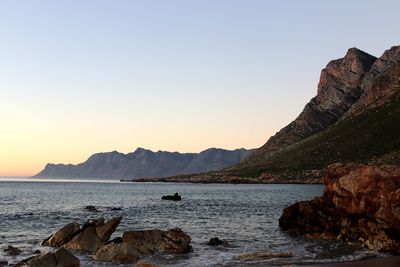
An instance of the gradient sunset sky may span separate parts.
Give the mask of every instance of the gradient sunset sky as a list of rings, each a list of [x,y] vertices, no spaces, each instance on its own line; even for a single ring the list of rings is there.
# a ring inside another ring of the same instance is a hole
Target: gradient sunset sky
[[[213,146],[230,149],[259,147],[272,135],[296,117],[310,98],[315,95],[320,72],[329,60],[342,57],[350,47],[357,47],[378,57],[391,46],[400,44],[400,1],[292,1],[220,0],[100,1],[53,1],[0,1],[0,149],[0,176],[22,176],[33,175],[40,171],[46,163],[79,163],[94,153],[116,150],[126,153],[142,147],[154,150],[197,152]]]

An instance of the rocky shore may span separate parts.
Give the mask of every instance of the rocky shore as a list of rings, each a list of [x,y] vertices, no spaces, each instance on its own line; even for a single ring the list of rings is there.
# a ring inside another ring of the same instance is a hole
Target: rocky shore
[[[400,252],[400,165],[396,164],[369,165],[357,164],[333,164],[328,167],[324,176],[325,191],[323,195],[310,201],[302,201],[284,209],[283,214],[279,220],[279,226],[293,236],[301,236],[353,243],[358,243],[372,250],[384,252]]]
[[[141,231],[127,231],[123,233],[122,237],[117,237],[111,240],[110,238],[122,220],[122,217],[115,217],[107,222],[101,216],[98,220],[89,220],[81,226],[75,222],[69,223],[41,242],[41,245],[45,246],[54,247],[54,251],[43,253],[38,252],[37,255],[27,258],[12,266],[23,267],[77,267],[81,266],[79,259],[70,252],[73,251],[80,252],[78,253],[91,255],[92,259],[96,261],[103,261],[116,264],[127,263],[135,264],[135,266],[155,266],[143,260],[143,258],[157,253],[174,254],[184,254],[192,251],[190,244],[192,238],[179,228],[164,231],[156,229]],[[22,252],[17,248],[8,246],[5,250],[9,251],[14,254]],[[1,261],[0,266],[8,266],[6,261]]]
[[[264,173],[259,176],[255,177],[242,177],[233,175],[229,173],[223,174],[223,171],[213,173],[206,173],[190,175],[180,175],[176,176],[159,178],[160,177],[147,177],[136,179],[123,179],[119,181],[124,182],[162,182],[185,183],[199,183],[206,184],[215,183],[238,184],[322,184],[322,179],[317,177],[320,172],[314,174],[312,178],[287,179],[283,177],[275,176],[268,173]]]

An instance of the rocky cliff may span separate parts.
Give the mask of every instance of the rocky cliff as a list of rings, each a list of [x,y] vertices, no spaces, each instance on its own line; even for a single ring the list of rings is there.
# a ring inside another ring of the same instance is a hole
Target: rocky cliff
[[[336,162],[353,162],[366,163],[370,162],[389,163],[400,162],[400,46],[394,46],[378,58],[370,55],[356,48],[349,49],[344,57],[330,62],[322,71],[318,85],[317,95],[307,104],[301,113],[296,119],[273,136],[264,145],[242,162],[236,165],[217,172],[205,173],[189,177],[185,176],[173,177],[165,180],[177,181],[212,182],[230,182],[235,181],[246,182],[260,182],[264,183],[313,181],[321,177],[321,171],[329,165]]]
[[[161,177],[182,174],[187,174],[217,170],[239,163],[253,151],[244,149],[228,150],[214,148],[208,149],[199,153],[184,153],[160,151],[156,152],[140,148],[135,151],[127,154],[120,153],[116,151],[105,153],[99,153],[92,155],[89,159],[82,163],[75,165],[70,164],[66,165],[62,164],[47,164],[45,168],[38,174],[33,177],[40,178],[87,178],[110,179],[135,179],[141,177]]]
[[[363,91],[361,84],[365,75],[371,68],[376,58],[356,48],[351,48],[344,57],[330,62],[321,72],[317,94],[305,107],[299,116],[292,122],[269,139],[266,144],[257,150],[254,156],[259,156],[265,154],[269,155],[286,147],[302,140],[324,129],[338,121],[348,109],[358,101]]]
[[[302,236],[332,240],[338,240],[352,243],[356,242],[373,250],[388,252],[400,252],[400,165],[396,164],[367,165],[357,164],[333,164],[326,170],[324,178],[325,190],[323,195],[310,201],[302,201],[284,209],[283,214],[279,220],[279,226],[293,236]]]

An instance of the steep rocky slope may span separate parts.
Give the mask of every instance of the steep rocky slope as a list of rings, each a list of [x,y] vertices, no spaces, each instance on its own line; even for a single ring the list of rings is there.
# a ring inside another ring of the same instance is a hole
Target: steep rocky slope
[[[264,146],[259,149],[243,163],[226,170],[233,174],[240,176],[257,176],[265,172],[281,177],[289,178],[303,178],[320,176],[320,170],[335,162],[364,162],[382,160],[386,162],[395,162],[399,161],[398,153],[400,149],[400,46],[395,46],[385,52],[380,58],[376,59],[367,56],[358,50],[350,49],[345,57],[338,61],[333,61],[322,71],[317,95],[305,108],[301,115],[294,121],[269,140]],[[310,105],[318,99],[325,99],[318,102],[323,103],[320,107],[326,107],[316,118],[308,112]],[[304,139],[304,132],[315,132]],[[293,129],[293,123],[299,130],[289,131],[284,129]],[[342,64],[340,68],[333,68],[338,71],[332,71],[332,66],[338,66]],[[331,69],[329,73],[336,73],[336,75],[327,75],[327,69]],[[364,61],[360,60],[358,55],[364,55]],[[346,73],[346,69],[350,74]]]
[[[289,145],[293,144],[310,136],[324,129],[338,121],[347,110],[359,99],[362,94],[361,83],[366,73],[372,66],[376,58],[356,48],[350,48],[344,58],[331,61],[321,73],[317,96],[312,99],[297,118],[287,126],[282,129],[275,135],[270,138],[264,146],[257,150],[254,156],[259,156],[264,154],[268,155],[280,150]]]
[[[161,177],[182,174],[187,174],[200,172],[204,172],[221,169],[238,163],[250,154],[253,150],[240,149],[232,150],[227,150],[214,148],[208,149],[199,153],[184,153],[160,151],[154,152],[139,147],[136,151],[126,154],[120,153],[116,151],[105,153],[98,153],[93,155],[85,162],[75,165],[70,164],[66,165],[62,164],[47,164],[44,170],[35,176],[37,178],[43,178],[47,177],[54,178],[80,178],[133,179],[141,177]]]
[[[172,177],[163,180],[170,181],[215,182],[251,182],[264,183],[314,181],[321,177],[321,171],[331,163],[340,162],[372,162],[385,163],[400,162],[400,46],[395,46],[385,52],[380,58],[376,58],[356,48],[350,48],[344,58],[331,61],[321,73],[317,94],[305,107],[301,114],[291,123],[272,137],[260,148],[241,163],[221,171],[205,173],[194,176],[186,176]]]

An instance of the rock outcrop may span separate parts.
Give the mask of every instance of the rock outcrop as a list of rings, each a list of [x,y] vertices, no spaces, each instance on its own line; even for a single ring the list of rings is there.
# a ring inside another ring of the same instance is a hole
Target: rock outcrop
[[[331,61],[321,73],[317,94],[305,107],[301,114],[292,122],[287,126],[282,129],[275,135],[268,140],[266,144],[257,150],[254,155],[256,156],[262,154],[267,155],[304,139],[322,130],[338,121],[342,116],[359,99],[362,94],[361,83],[365,75],[370,69],[376,58],[356,48],[350,48],[344,58]]]
[[[104,218],[100,218],[97,220],[88,221],[80,228],[79,224],[73,223],[68,224],[51,236],[43,241],[42,245],[55,247],[59,247],[61,246],[70,249],[83,250],[91,253],[95,253],[99,249],[108,242],[109,238],[116,229],[120,222],[123,217],[115,217],[106,223],[105,224]]]
[[[93,259],[100,261],[105,261],[115,263],[135,263],[143,257],[152,255],[157,253],[181,254],[190,252],[191,248],[190,244],[191,240],[190,236],[178,228],[165,231],[156,229],[143,231],[127,231],[123,233],[122,237],[117,237],[109,241],[111,236],[121,221],[122,217],[115,217],[105,224],[104,218],[88,221],[81,227],[76,223],[72,223],[68,224],[46,239],[42,241],[42,245],[56,247],[60,247],[68,249],[79,250],[84,253],[94,254]],[[64,249],[54,254],[49,253],[26,260],[25,262],[31,261],[35,264],[31,266],[51,266],[56,260],[59,255],[65,255],[66,250]]]
[[[331,61],[321,73],[317,94],[305,107],[301,114],[292,122],[269,139],[264,146],[258,149],[242,162],[234,166],[218,171],[199,174],[168,177],[165,181],[239,183],[294,183],[310,181],[321,178],[321,171],[331,164],[338,162],[349,163],[353,162],[364,163],[400,163],[400,95],[400,46],[395,46],[383,53],[382,57],[376,58],[355,48],[350,48],[344,58]]]
[[[129,263],[136,262],[139,258],[157,253],[182,254],[190,252],[191,248],[190,244],[191,238],[185,233],[180,228],[165,231],[159,230],[133,231],[128,231],[123,233],[121,244],[112,242],[101,248],[94,256],[95,260],[112,262],[117,263]]]
[[[77,258],[73,255],[63,248],[60,248],[53,252],[44,253],[46,254],[36,256],[30,259],[24,264],[21,265],[23,265],[31,267],[78,267],[80,266],[80,262],[78,258]]]
[[[313,200],[299,202],[285,209],[279,221],[280,227],[293,236],[302,236],[335,240],[339,240],[347,242],[358,242],[372,250],[387,252],[400,252],[400,165],[396,164],[371,165],[355,164],[333,164],[327,169],[324,178],[325,190],[322,197],[317,197]]]

